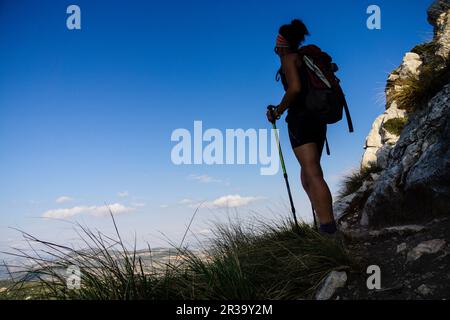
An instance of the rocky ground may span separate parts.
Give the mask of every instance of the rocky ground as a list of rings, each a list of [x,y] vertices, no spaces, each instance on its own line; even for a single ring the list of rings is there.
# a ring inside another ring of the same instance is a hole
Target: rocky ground
[[[353,230],[345,232],[348,237],[347,246],[352,255],[360,257],[362,268],[361,272],[347,273],[348,280],[343,288],[337,290],[334,295],[334,299],[447,299],[450,295],[450,235],[448,231],[450,227],[450,218],[440,218],[425,224],[419,224],[388,228],[376,231]],[[368,290],[366,283],[368,276],[366,270],[368,265],[378,265],[381,270],[381,290]]]

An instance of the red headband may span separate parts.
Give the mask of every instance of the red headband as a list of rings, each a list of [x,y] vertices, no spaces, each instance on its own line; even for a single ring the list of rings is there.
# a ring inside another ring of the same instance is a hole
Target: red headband
[[[289,48],[290,46],[288,42],[282,35],[278,34],[276,40],[276,47],[281,48]]]

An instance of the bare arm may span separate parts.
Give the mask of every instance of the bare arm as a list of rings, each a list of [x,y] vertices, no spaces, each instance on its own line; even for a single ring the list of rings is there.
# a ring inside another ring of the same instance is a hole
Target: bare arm
[[[281,56],[281,62],[282,68],[285,74],[288,85],[288,89],[282,99],[277,109],[278,116],[280,115],[288,108],[294,103],[299,94],[301,90],[301,82],[299,76],[297,63],[298,55],[294,53]]]
[[[295,53],[288,53],[286,54],[281,54],[280,56],[282,69],[286,77],[286,80],[288,85],[288,89],[285,93],[280,103],[277,108],[273,111],[273,115],[277,118],[283,114],[285,110],[289,108],[295,101],[299,94],[301,90],[301,82],[299,77],[298,68],[298,55]],[[271,122],[276,119],[272,119],[272,114],[269,112],[267,113],[268,118]]]

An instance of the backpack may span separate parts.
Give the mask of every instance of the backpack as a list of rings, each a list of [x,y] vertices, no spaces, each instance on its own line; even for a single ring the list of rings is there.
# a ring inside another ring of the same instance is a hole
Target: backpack
[[[308,89],[305,99],[305,106],[307,110],[314,113],[327,124],[333,124],[339,122],[343,117],[343,112],[345,111],[348,127],[350,133],[354,132],[353,124],[351,118],[345,95],[340,85],[340,81],[335,74],[338,70],[337,65],[332,62],[332,58],[318,47],[314,45],[309,45],[298,48],[298,53],[303,63],[300,72],[306,72],[307,83],[301,85],[306,85]],[[287,90],[287,82],[281,68],[277,71],[276,79],[277,83],[281,79],[284,89]],[[327,140],[327,153],[330,154]]]

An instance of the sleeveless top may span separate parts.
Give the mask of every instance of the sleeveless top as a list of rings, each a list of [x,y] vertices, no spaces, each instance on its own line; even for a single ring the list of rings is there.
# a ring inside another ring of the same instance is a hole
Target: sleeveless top
[[[306,101],[306,97],[308,93],[308,81],[304,63],[298,68],[301,86],[301,90],[300,93],[293,104],[288,109],[288,113],[286,118],[286,122],[294,121],[300,117],[308,117],[314,115],[310,111],[306,110],[305,101]],[[285,91],[287,91],[288,87],[286,79],[284,74],[281,69],[280,75]]]

